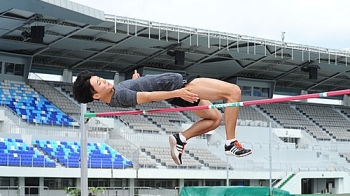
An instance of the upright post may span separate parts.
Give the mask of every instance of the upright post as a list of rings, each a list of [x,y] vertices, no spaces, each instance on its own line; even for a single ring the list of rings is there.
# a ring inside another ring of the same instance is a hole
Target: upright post
[[[228,156],[226,156],[226,186],[229,186],[229,163]]]
[[[272,131],[271,122],[269,122],[269,192],[270,194],[268,195],[272,196]]]
[[[80,184],[81,191],[81,195],[86,196],[88,195],[88,180],[87,161],[87,135],[86,124],[84,115],[86,112],[87,108],[86,104],[81,104],[81,115],[80,119],[81,139],[81,150],[80,154],[81,166],[81,186]]]

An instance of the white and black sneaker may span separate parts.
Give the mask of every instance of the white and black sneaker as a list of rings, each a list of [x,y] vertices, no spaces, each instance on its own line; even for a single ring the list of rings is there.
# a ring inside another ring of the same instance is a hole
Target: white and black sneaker
[[[177,165],[181,165],[182,164],[182,160],[181,158],[184,151],[184,149],[185,145],[187,144],[181,141],[178,133],[170,136],[169,137],[170,150],[171,156],[174,161]]]
[[[243,157],[248,155],[252,154],[252,151],[249,149],[244,149],[240,143],[236,140],[236,141],[231,142],[231,144],[227,146],[226,143],[224,147],[225,149],[225,154],[229,156]]]

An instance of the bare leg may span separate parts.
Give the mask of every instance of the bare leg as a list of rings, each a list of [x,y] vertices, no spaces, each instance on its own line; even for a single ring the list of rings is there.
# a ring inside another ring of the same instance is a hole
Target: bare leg
[[[214,110],[201,110],[193,111],[194,113],[203,119],[195,123],[189,128],[185,131],[181,133],[186,139],[187,140],[191,138],[208,132],[216,128],[220,125],[222,120],[222,116],[220,112],[216,109]],[[176,164],[181,165],[182,163],[182,156],[184,149],[185,143],[182,142],[179,135],[175,134],[169,137],[170,149],[170,153],[172,158]],[[200,100],[199,105],[211,105],[210,101],[201,99],[203,100]]]
[[[184,87],[192,90],[190,91],[198,95],[201,100],[199,105],[209,105],[211,102],[206,100],[218,100],[223,99],[229,102],[236,102],[240,101],[241,96],[241,92],[238,86],[234,84],[229,83],[218,80],[207,78],[197,78],[196,78]],[[188,129],[181,133],[187,140],[191,138],[205,133],[216,128],[220,125],[222,118],[221,113],[217,110],[210,109],[208,110],[201,110],[193,111],[194,113],[203,119],[195,123]],[[236,124],[238,116],[239,108],[237,107],[225,108],[224,114],[226,134],[226,139],[229,140],[236,138]],[[183,163],[181,157],[182,156],[185,144],[182,143],[178,135],[173,136],[169,136],[169,140],[171,149],[171,155],[175,163],[179,165]],[[251,151],[245,149],[236,141],[231,143],[229,145],[225,145],[225,154],[230,155],[241,157],[251,154]]]
[[[236,136],[236,125],[239,111],[239,107],[228,107],[230,108],[225,108],[224,113],[224,119],[226,132],[226,136],[227,140],[234,139]],[[235,102],[237,101],[226,101],[229,103]]]
[[[222,120],[222,116],[220,112],[216,109],[214,110],[197,110],[193,111],[195,114],[203,119],[193,124],[190,128],[183,132],[182,133],[182,134],[187,140],[191,138],[196,136],[201,135],[215,129],[216,128],[220,125]],[[206,100],[200,100],[199,105],[210,105],[211,103],[210,101]]]
[[[237,85],[218,80],[207,78],[197,78],[185,86],[192,89],[191,93],[192,92],[198,95],[200,99],[209,100],[217,100],[224,99],[227,103],[235,102],[239,102],[241,97],[241,93],[240,89]],[[239,111],[239,107],[230,107],[225,109],[224,114],[225,125],[226,133],[226,140],[232,139],[236,137],[236,125]]]

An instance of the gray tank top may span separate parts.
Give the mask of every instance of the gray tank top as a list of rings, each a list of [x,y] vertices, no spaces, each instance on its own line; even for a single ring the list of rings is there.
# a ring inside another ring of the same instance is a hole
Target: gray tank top
[[[183,75],[176,73],[162,73],[164,74],[152,75],[147,75],[143,77],[133,80],[132,79],[121,82],[114,86],[115,90],[110,102],[108,105],[112,107],[132,107],[137,105],[136,93],[139,92],[165,91],[170,91],[178,89],[183,86]],[[166,101],[171,101],[170,99]]]

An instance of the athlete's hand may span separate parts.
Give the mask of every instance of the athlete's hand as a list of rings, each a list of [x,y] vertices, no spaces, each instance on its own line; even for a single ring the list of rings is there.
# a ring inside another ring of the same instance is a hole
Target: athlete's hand
[[[140,78],[140,74],[136,71],[138,70],[134,70],[134,72],[132,76],[133,81],[134,80],[138,78]]]
[[[190,92],[193,90],[190,88],[185,87],[185,88],[178,89],[179,93],[179,97],[186,101],[191,102],[189,103],[193,103],[197,101],[198,101],[199,98],[197,94]]]

